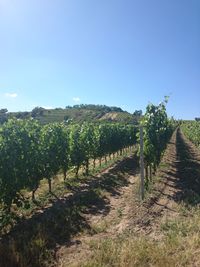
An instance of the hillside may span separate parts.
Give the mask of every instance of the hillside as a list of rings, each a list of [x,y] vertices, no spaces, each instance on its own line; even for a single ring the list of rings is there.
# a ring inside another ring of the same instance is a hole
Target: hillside
[[[71,120],[75,122],[92,121],[92,122],[96,121],[119,122],[132,123],[137,124],[140,118],[140,114],[139,116],[136,110],[136,115],[131,114],[125,111],[118,107],[110,107],[103,105],[76,105],[72,107],[70,105],[63,109],[61,108],[50,109],[46,109],[39,107],[34,108],[31,112],[6,112],[0,113],[0,122],[3,122],[9,118],[14,118],[12,117],[21,118],[28,118],[32,117],[38,120],[43,124],[54,122],[60,122],[64,121]]]

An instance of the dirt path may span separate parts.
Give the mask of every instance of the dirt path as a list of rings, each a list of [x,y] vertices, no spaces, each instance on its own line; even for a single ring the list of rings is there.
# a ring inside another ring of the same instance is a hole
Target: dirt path
[[[142,232],[145,234],[152,235],[153,238],[158,239],[160,238],[160,227],[161,223],[166,221],[168,218],[172,219],[179,215],[179,205],[181,202],[186,203],[195,204],[195,197],[198,201],[200,190],[200,151],[189,141],[188,141],[179,128],[174,133],[168,145],[156,176],[158,177],[158,181],[155,185],[149,198],[144,203],[142,206],[135,206],[132,211],[133,216],[132,227],[136,228],[138,232]]]
[[[114,238],[125,233],[133,234],[139,237],[143,235],[150,237],[150,240],[158,240],[162,239],[161,223],[166,221],[169,218],[176,218],[179,214],[180,203],[195,205],[200,203],[200,151],[190,142],[183,136],[182,132],[178,129],[174,133],[168,145],[159,168],[156,175],[157,179],[151,191],[145,201],[141,203],[138,200],[138,160],[136,156],[132,157],[128,157],[118,162],[112,167],[96,176],[92,176],[79,187],[75,187],[70,195],[68,193],[61,198],[55,199],[50,206],[14,228],[10,236],[15,240],[13,247],[23,249],[18,252],[22,259],[29,254],[29,250],[25,250],[33,247],[36,251],[31,260],[29,266],[42,266],[34,263],[38,261],[38,254],[46,253],[46,250],[40,253],[40,245],[36,249],[36,245],[43,242],[49,251],[53,253],[56,263],[52,262],[47,266],[67,267],[81,266],[92,254],[95,250],[94,248],[98,243],[98,241]],[[6,266],[15,266],[10,264]]]
[[[136,188],[138,185],[138,178],[134,173],[128,175],[121,170],[126,167],[127,170],[133,166],[128,161],[116,171],[120,170],[119,174],[125,174],[128,183],[122,187],[120,187],[115,195],[106,192],[105,196],[108,202],[109,212],[105,214],[93,214],[89,213],[87,217],[87,223],[94,229],[94,233],[85,233],[77,236],[71,240],[71,244],[66,246],[62,246],[58,252],[59,263],[57,267],[79,266],[92,254],[91,247],[92,242],[113,238],[127,230],[147,235],[156,240],[162,239],[162,233],[160,230],[160,224],[165,222],[168,218],[172,219],[179,215],[179,204],[182,202],[195,204],[195,199],[200,199],[194,197],[200,194],[200,151],[190,142],[184,137],[179,128],[174,133],[168,145],[159,168],[156,175],[158,178],[151,193],[143,203],[138,203],[138,197],[136,193]]]
[[[98,212],[94,214],[90,212],[82,214],[90,227],[90,230],[85,232],[80,233],[73,237],[68,244],[65,245],[60,248],[57,253],[58,263],[58,267],[76,266],[79,263],[86,259],[90,256],[92,252],[90,248],[92,243],[93,242],[98,241],[105,238],[112,237],[123,232],[128,226],[131,218],[130,214],[131,204],[133,200],[134,190],[136,190],[136,184],[138,180],[137,173],[137,167],[136,159],[131,158],[127,158],[117,166],[104,173],[105,176],[110,176],[110,173],[115,176],[116,182],[122,174],[126,182],[123,186],[118,188],[115,192],[108,190],[104,190],[103,195],[107,200],[107,207],[109,207],[109,212],[104,212],[104,210]]]

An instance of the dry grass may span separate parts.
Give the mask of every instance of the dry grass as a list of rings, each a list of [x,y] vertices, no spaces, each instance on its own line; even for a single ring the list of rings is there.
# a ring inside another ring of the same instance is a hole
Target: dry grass
[[[157,267],[181,267],[185,266],[190,267],[200,266],[200,211],[198,207],[194,208],[188,208],[182,207],[184,211],[180,215],[180,216],[172,220],[168,220],[160,225],[160,231],[162,235],[161,240],[156,240],[151,236],[147,236],[131,232],[124,234],[113,239],[107,239],[101,242],[91,243],[91,250],[94,251],[91,258],[86,262],[76,266],[93,267],[134,267],[146,267],[150,266]]]
[[[200,267],[200,189],[199,185],[200,177],[200,156],[198,151],[194,149],[192,145],[186,141],[179,131],[177,135],[173,138],[169,144],[166,154],[160,167],[160,171],[157,173],[161,179],[157,181],[155,188],[156,190],[152,190],[153,197],[150,203],[146,198],[146,205],[142,206],[144,208],[145,220],[139,214],[140,224],[137,220],[137,228],[131,227],[133,229],[121,235],[116,235],[112,238],[107,238],[101,241],[90,243],[92,254],[89,259],[83,259],[81,263],[73,266],[80,267]],[[143,209],[139,210],[143,215]],[[156,191],[160,193],[155,195]],[[135,214],[136,218],[139,215]]]

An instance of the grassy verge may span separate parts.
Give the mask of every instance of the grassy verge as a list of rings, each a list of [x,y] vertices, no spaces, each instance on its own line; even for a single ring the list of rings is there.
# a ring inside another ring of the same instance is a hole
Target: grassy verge
[[[160,239],[142,235],[132,231],[116,237],[112,239],[106,239],[101,242],[92,242],[90,245],[94,255],[87,261],[76,266],[83,267],[106,267],[110,266],[121,267],[131,267],[135,266],[142,267],[155,266],[153,267],[168,266],[166,267],[200,266],[200,211],[199,207],[191,207],[180,204],[180,213],[178,217],[174,219],[170,219],[160,224]]]

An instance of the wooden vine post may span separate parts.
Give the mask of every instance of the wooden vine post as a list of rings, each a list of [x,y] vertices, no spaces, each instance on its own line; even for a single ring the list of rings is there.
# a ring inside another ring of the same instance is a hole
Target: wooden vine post
[[[140,185],[140,197],[142,201],[144,198],[144,155],[143,140],[143,126],[140,126],[140,180],[141,178]]]

